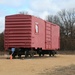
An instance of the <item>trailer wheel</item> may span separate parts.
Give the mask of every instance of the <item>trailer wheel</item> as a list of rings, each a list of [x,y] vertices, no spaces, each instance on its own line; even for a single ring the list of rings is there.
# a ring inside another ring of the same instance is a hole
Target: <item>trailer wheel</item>
[[[38,52],[39,56],[40,58],[42,54],[42,48],[39,48],[39,54]]]
[[[34,54],[32,53],[31,52],[30,57],[34,57]]]
[[[39,57],[41,57],[41,53],[39,53]]]
[[[29,50],[26,50],[25,53],[25,58],[27,58],[29,54]]]
[[[44,54],[43,52],[42,56],[46,55]]]
[[[21,58],[21,55],[19,53],[18,58]]]
[[[28,56],[28,54],[26,54],[25,57],[26,59]]]
[[[35,52],[33,48],[29,51],[30,57],[34,57],[35,53],[36,55],[36,50]]]
[[[54,51],[52,51],[52,56],[55,56],[56,52]]]
[[[49,55],[51,58],[52,52],[52,51],[49,51]]]
[[[51,53],[49,53],[50,58],[51,57]]]
[[[52,56],[55,56],[54,52],[53,54],[52,52]]]

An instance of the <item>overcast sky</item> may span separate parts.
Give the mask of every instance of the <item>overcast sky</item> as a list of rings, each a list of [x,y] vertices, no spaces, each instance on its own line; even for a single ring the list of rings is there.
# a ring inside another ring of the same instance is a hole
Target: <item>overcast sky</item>
[[[4,19],[6,15],[16,14],[22,11],[26,12],[26,10],[29,14],[37,16],[42,18],[45,19],[47,15],[51,14],[55,14],[59,11],[63,9],[66,9],[75,8],[75,0],[0,0],[0,34],[3,30],[4,32],[5,24],[5,19]]]

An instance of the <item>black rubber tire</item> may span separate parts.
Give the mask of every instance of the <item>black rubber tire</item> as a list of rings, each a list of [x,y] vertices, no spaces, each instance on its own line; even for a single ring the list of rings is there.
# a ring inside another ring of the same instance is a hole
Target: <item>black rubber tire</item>
[[[25,52],[25,58],[27,58],[29,54],[29,51],[27,49]]]
[[[43,52],[42,56],[46,55],[44,54]]]
[[[50,50],[49,53],[50,58],[52,53]]]
[[[52,56],[55,56],[55,51],[52,51]]]
[[[18,58],[21,58],[21,55],[19,53]]]
[[[39,53],[39,57],[41,57],[41,53]]]
[[[30,56],[31,58],[34,57],[34,53],[31,53]]]

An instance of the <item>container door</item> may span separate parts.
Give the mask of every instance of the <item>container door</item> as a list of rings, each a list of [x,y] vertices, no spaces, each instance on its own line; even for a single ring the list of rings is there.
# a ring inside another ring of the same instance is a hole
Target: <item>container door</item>
[[[50,23],[46,23],[45,26],[46,30],[45,31],[45,48],[47,49],[51,49],[52,43],[51,44],[52,40],[51,42],[52,38],[52,27]]]

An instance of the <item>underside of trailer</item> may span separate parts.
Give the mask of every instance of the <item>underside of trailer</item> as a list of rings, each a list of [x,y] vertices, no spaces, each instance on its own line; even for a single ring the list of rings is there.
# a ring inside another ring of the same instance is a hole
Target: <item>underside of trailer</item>
[[[21,58],[22,55],[25,55],[25,58],[30,57],[30,58],[36,56],[34,55],[39,55],[40,57],[45,55],[48,54],[50,56],[56,56],[54,55],[58,52],[55,50],[42,50],[42,48],[36,48],[38,49],[32,48],[14,48],[14,51],[12,51],[12,48],[9,48],[9,54],[13,56],[14,59],[17,55],[19,59],[20,58]]]

